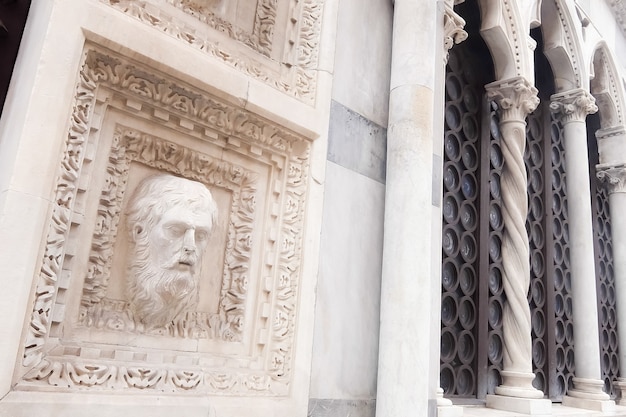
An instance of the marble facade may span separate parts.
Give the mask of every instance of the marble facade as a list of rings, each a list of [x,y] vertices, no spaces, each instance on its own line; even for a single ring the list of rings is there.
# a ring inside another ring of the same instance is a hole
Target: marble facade
[[[472,402],[500,415],[626,415],[621,398],[603,392],[600,355],[599,333],[590,203],[586,116],[599,113],[597,178],[608,184],[617,298],[626,298],[626,230],[620,214],[624,209],[624,85],[621,73],[626,66],[626,10],[619,0],[570,0],[384,0],[33,0],[0,125],[0,315],[11,318],[0,323],[0,416],[207,416],[224,417],[447,416],[474,415],[476,410],[442,393],[439,372],[441,350],[442,200],[445,75],[448,52],[469,38],[458,5],[471,1],[480,12],[479,33],[494,61],[494,78],[483,91],[498,109],[503,148],[503,210],[504,354],[498,387]],[[544,51],[554,73],[555,94],[550,97],[551,109],[564,127],[568,197],[577,204],[570,214],[574,322],[575,378],[561,404],[551,402],[533,384],[529,290],[528,237],[525,230],[528,179],[523,165],[526,120],[540,102],[535,84],[535,40],[529,35],[532,28],[542,28]],[[618,325],[624,328],[626,309],[617,302]],[[620,352],[620,388],[626,355]],[[626,330],[618,331],[620,345],[626,346]],[[147,233],[144,254],[136,248]],[[149,197],[137,198],[151,182]],[[182,197],[169,203],[170,192]]]

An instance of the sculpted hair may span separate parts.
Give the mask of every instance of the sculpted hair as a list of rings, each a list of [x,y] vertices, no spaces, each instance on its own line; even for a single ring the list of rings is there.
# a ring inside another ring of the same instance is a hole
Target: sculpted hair
[[[128,203],[126,211],[126,223],[130,237],[134,242],[147,231],[151,230],[165,212],[176,205],[185,205],[193,209],[205,211],[211,219],[211,226],[215,227],[218,212],[217,205],[210,192],[205,185],[199,182],[178,177],[168,174],[158,174],[146,178],[140,182]]]

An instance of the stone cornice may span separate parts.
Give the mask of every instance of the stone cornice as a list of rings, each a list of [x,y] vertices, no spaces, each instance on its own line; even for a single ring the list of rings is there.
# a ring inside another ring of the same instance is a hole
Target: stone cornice
[[[602,167],[600,165],[596,167],[597,171],[597,177],[599,180],[607,183],[608,189],[609,194],[616,193],[626,193],[626,164],[622,164],[617,166]]]
[[[616,127],[607,128],[596,131],[595,136],[598,141],[609,138],[614,137],[622,136],[626,136],[626,127],[622,126],[614,126]]]
[[[595,98],[588,92],[582,89],[576,89],[552,95],[550,106],[551,111],[559,116],[563,123],[574,121],[584,121],[588,114],[592,114],[598,111],[598,108],[595,103]]]
[[[535,110],[539,102],[538,91],[529,81],[522,77],[516,77],[505,80],[493,82],[485,86],[489,99],[495,100],[502,112],[501,121],[524,120],[528,114]]]

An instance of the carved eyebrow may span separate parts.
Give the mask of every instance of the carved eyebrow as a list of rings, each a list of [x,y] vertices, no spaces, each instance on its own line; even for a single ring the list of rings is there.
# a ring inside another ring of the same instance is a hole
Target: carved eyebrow
[[[164,223],[163,226],[165,227],[182,226],[180,225],[187,227],[185,228],[199,230],[210,232],[212,229],[212,224],[209,226],[199,225],[195,225],[191,222],[179,219],[173,219]]]

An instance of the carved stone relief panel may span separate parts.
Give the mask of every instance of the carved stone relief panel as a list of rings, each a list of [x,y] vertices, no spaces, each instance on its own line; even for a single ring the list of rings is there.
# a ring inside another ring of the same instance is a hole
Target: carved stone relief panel
[[[104,3],[139,20],[143,23],[169,35],[194,48],[252,77],[262,81],[308,104],[314,104],[317,83],[316,74],[324,0],[131,0],[99,0]]]
[[[96,46],[86,47],[64,148],[40,267],[32,295],[33,307],[23,341],[21,366],[16,375],[15,390],[71,390],[262,396],[288,396],[293,378],[293,358],[301,267],[304,203],[307,196],[310,143],[305,138],[156,71]]]

